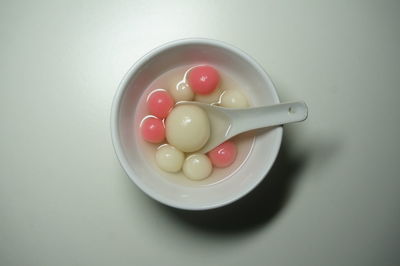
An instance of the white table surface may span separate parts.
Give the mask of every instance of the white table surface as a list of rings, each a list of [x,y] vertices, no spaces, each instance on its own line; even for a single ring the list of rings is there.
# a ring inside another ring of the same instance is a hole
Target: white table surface
[[[149,1],[0,1],[0,265],[9,266],[86,265],[306,265],[400,265],[400,224],[399,127],[400,73],[400,1]],[[136,187],[124,173],[114,154],[110,138],[109,121],[111,103],[119,81],[130,66],[144,53],[165,42],[183,37],[207,37],[226,41],[246,51],[262,64],[276,83],[281,100],[306,100],[311,113],[305,123],[287,126],[281,155],[268,178],[256,191],[237,204],[224,209],[203,213],[182,212],[165,207],[149,198]]]

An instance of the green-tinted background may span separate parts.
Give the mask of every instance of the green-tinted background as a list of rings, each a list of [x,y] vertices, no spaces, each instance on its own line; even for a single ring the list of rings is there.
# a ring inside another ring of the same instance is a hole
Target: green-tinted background
[[[0,7],[0,265],[60,266],[83,265],[276,265],[350,265],[355,266],[400,265],[400,229],[399,128],[400,72],[400,1],[119,1],[3,1]],[[112,99],[120,79],[129,67],[143,54],[162,43],[184,37],[207,37],[223,40],[245,50],[262,64],[276,83],[281,100],[305,100],[309,106],[310,114],[306,122],[285,127],[283,149],[269,177],[255,192],[234,206],[209,213],[191,213],[176,211],[156,203],[141,192],[123,172],[114,154],[110,138],[109,117]]]

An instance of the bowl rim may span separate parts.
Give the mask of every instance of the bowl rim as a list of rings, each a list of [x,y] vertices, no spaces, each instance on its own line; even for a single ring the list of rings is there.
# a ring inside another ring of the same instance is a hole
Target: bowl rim
[[[255,182],[250,186],[236,195],[225,200],[206,205],[197,206],[176,202],[164,197],[158,193],[155,193],[145,185],[137,178],[135,173],[128,171],[130,169],[129,164],[124,154],[119,135],[119,116],[122,99],[123,94],[127,88],[132,76],[135,73],[152,58],[161,53],[174,47],[178,46],[194,44],[199,44],[215,46],[228,50],[242,57],[255,68],[264,75],[271,85],[274,102],[280,102],[275,86],[269,75],[259,63],[252,57],[242,50],[234,46],[223,41],[206,38],[185,38],[171,41],[163,44],[149,51],[135,62],[124,75],[120,82],[113,98],[110,116],[111,137],[114,150],[120,164],[130,179],[146,194],[153,199],[168,206],[180,209],[193,211],[214,209],[228,205],[240,199],[248,194],[265,179],[276,160],[282,143],[283,130],[282,126],[276,127],[277,135],[277,139],[276,143],[273,147],[271,153],[272,163],[263,169],[264,176]]]

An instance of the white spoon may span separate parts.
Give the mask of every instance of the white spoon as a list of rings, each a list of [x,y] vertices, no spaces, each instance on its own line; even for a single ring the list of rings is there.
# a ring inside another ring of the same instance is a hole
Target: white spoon
[[[211,127],[211,132],[209,140],[199,152],[202,153],[206,153],[220,144],[237,135],[244,132],[256,129],[286,124],[288,123],[304,121],[308,115],[308,110],[307,105],[303,102],[291,102],[259,107],[240,109],[231,109],[199,102],[183,101],[176,104],[178,105],[195,105],[200,107],[207,113]]]

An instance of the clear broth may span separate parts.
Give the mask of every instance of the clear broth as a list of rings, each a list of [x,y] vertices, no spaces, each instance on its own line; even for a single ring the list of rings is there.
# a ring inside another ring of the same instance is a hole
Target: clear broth
[[[149,143],[145,141],[137,134],[136,142],[137,146],[142,152],[141,154],[151,167],[159,171],[160,175],[164,177],[169,181],[178,185],[203,186],[212,185],[227,179],[237,171],[245,162],[250,154],[254,144],[255,138],[254,134],[249,132],[235,136],[232,140],[237,146],[237,156],[233,164],[225,168],[218,168],[214,167],[212,173],[208,178],[198,181],[189,180],[182,172],[174,173],[170,173],[160,170],[155,161],[155,154],[157,147],[165,143],[155,144]],[[136,110],[135,122],[138,132],[141,120],[148,115],[148,111],[146,105],[147,96],[153,91],[157,89],[163,89],[168,90],[175,87],[180,82],[184,79],[185,74],[188,69],[196,65],[186,65],[175,68],[163,73],[148,86],[142,95]],[[251,105],[249,94],[249,90],[244,90],[245,86],[235,79],[228,73],[219,67],[218,68],[221,80],[219,87],[222,91],[235,89],[242,91],[244,95],[246,95],[250,105]]]

